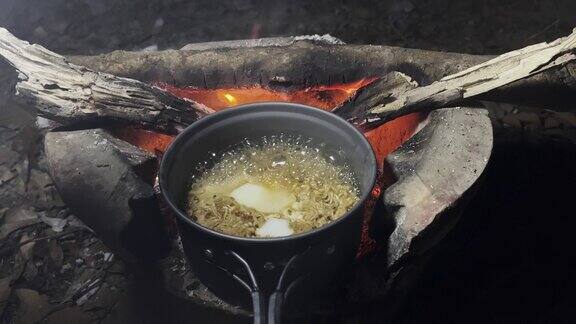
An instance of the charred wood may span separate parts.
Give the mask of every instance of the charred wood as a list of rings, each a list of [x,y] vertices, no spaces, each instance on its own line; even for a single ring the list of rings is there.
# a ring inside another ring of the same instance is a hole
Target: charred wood
[[[209,112],[207,108],[197,103],[176,98],[148,84],[132,79],[119,77],[106,73],[97,72],[69,62],[66,58],[37,45],[32,45],[13,36],[5,29],[0,28],[0,55],[18,71],[20,80],[15,87],[21,98],[31,103],[42,116],[59,121],[64,125],[77,124],[101,125],[103,122],[125,124],[139,124],[149,128],[169,133],[173,133]]]
[[[199,104],[181,100],[162,92],[145,82],[164,82],[179,86],[191,86],[208,88],[252,85],[256,82],[265,87],[288,89],[296,87],[347,82],[370,76],[385,76],[380,81],[368,86],[339,110],[342,115],[367,127],[374,127],[390,119],[412,112],[466,104],[472,99],[528,104],[554,109],[571,109],[569,103],[574,97],[576,82],[574,76],[574,34],[550,43],[538,44],[493,58],[489,57],[382,46],[332,45],[304,40],[296,40],[275,45],[240,48],[226,43],[209,45],[209,50],[171,50],[152,53],[118,52],[96,56],[80,56],[65,58],[40,47],[19,40],[3,29],[0,35],[0,54],[20,72],[21,80],[16,88],[22,96],[35,103],[41,114],[61,121],[65,124],[98,123],[109,120],[127,124],[136,124],[159,131],[173,133],[210,111]],[[423,86],[415,89],[394,88],[394,83],[386,84],[398,76],[397,71]]]
[[[518,103],[513,101],[514,97],[524,103],[534,100],[543,104],[548,108],[567,109],[573,109],[573,102],[576,97],[576,80],[574,72],[576,71],[576,30],[570,35],[552,42],[533,45],[514,51],[503,54],[484,63],[476,65],[460,72],[449,75],[429,85],[404,91],[399,95],[388,92],[389,96],[384,96],[381,92],[374,89],[372,93],[377,93],[380,99],[369,103],[370,107],[365,107],[366,115],[359,123],[368,128],[375,127],[387,121],[403,115],[419,111],[428,111],[438,108],[460,105],[473,99],[480,100],[491,100]],[[541,89],[536,92],[540,100],[536,100],[528,89]],[[382,88],[382,84],[376,83],[374,87]],[[547,91],[550,95],[542,96]]]

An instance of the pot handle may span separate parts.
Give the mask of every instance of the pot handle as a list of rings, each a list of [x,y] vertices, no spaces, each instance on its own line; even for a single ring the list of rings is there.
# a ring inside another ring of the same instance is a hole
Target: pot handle
[[[267,298],[264,293],[257,291],[252,292],[253,312],[254,319],[253,324],[280,324],[281,322],[282,310],[284,294],[282,292],[276,291]]]
[[[269,297],[259,289],[257,280],[248,262],[237,253],[233,251],[226,251],[225,253],[230,255],[243,265],[249,276],[250,280],[250,284],[247,283],[238,276],[233,274],[233,278],[250,291],[252,299],[254,320],[252,324],[281,324],[282,310],[285,294],[285,289],[287,286],[285,282],[287,272],[292,266],[300,254],[295,255],[288,261],[281,274],[274,292]],[[289,288],[294,285],[290,284]],[[294,281],[295,283],[298,279]]]

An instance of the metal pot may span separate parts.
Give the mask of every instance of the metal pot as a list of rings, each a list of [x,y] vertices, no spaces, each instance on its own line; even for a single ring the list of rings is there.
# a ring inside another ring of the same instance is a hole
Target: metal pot
[[[285,298],[291,295],[305,296],[307,292],[316,291],[326,287],[343,265],[353,261],[359,245],[364,204],[374,185],[377,172],[376,159],[369,143],[360,132],[344,120],[331,113],[301,105],[285,103],[258,103],[225,110],[211,115],[196,122],[183,131],[173,142],[164,154],[159,173],[159,181],[163,196],[177,216],[184,251],[197,277],[215,294],[230,304],[248,306],[252,304],[254,315],[254,323],[279,323]],[[361,200],[352,210],[337,220],[313,231],[279,238],[243,238],[220,233],[200,225],[186,214],[186,193],[189,188],[191,176],[199,163],[210,160],[209,155],[226,151],[244,138],[255,141],[264,136],[278,133],[301,135],[324,143],[328,149],[344,150],[346,162],[355,172],[361,193]],[[300,301],[305,297],[298,297]]]

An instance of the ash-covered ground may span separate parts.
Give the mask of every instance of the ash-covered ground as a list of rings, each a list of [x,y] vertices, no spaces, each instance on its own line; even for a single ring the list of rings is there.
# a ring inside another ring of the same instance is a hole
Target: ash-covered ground
[[[63,54],[86,54],[107,52],[118,49],[150,51],[169,48],[179,48],[188,43],[234,39],[328,33],[349,43],[390,45],[479,54],[495,54],[568,34],[576,24],[576,3],[572,0],[545,1],[403,0],[367,1],[274,1],[258,0],[208,1],[151,0],[147,1],[107,0],[0,0],[0,26],[7,28],[17,36]],[[574,259],[572,189],[576,183],[576,152],[573,142],[558,136],[565,124],[576,125],[572,116],[564,116],[545,136],[534,142],[525,132],[497,145],[483,186],[456,229],[444,243],[446,248],[430,266],[422,283],[396,320],[401,323],[440,322],[556,322],[573,320],[576,282]],[[232,322],[236,320],[205,309],[166,301],[167,297],[158,293],[126,271],[122,262],[70,213],[61,200],[48,173],[42,150],[42,132],[36,124],[36,117],[13,98],[15,74],[6,64],[0,63],[0,316],[2,323],[129,323]],[[506,123],[528,130],[550,124],[541,114],[530,112],[508,117]],[[339,319],[347,323],[378,323],[378,305],[372,311]]]

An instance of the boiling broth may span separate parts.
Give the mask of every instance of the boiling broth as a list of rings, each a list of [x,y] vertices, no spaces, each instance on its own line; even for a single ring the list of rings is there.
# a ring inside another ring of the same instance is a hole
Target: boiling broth
[[[265,137],[257,145],[245,139],[236,147],[227,151],[216,160],[211,168],[202,171],[192,181],[188,196],[188,214],[203,226],[231,235],[246,237],[271,237],[284,236],[307,231],[320,227],[340,217],[350,210],[359,200],[360,195],[354,174],[346,164],[344,152],[330,150],[321,144],[316,144],[310,139],[281,135]]]

